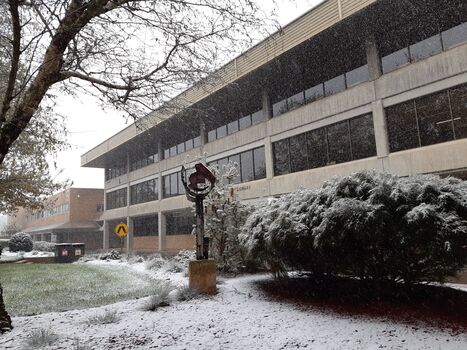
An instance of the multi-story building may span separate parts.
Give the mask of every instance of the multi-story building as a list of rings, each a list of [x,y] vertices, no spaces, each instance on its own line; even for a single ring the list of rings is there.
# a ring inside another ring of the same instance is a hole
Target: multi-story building
[[[102,249],[103,236],[101,226],[99,221],[104,209],[104,191],[100,189],[71,188],[52,196],[45,202],[44,209],[31,211],[27,209],[21,208],[13,215],[8,216],[8,224],[13,225],[20,231],[28,233],[32,236],[34,241],[45,241],[59,243],[85,243],[87,250],[95,250]]]
[[[364,169],[375,169],[401,175],[433,173],[467,177],[467,1],[461,0],[327,0],[227,64],[211,77],[187,90],[168,104],[145,118],[146,127],[130,126],[83,155],[82,166],[105,168],[105,181],[104,248],[115,245],[112,232],[116,222],[125,221],[131,226],[126,247],[133,250],[166,252],[194,246],[194,238],[189,235],[193,218],[180,181],[180,167],[187,160],[207,153],[207,161],[222,165],[230,160],[239,164],[241,176],[234,187],[239,197],[246,200],[280,195],[302,187],[312,188],[321,186],[330,177]]]

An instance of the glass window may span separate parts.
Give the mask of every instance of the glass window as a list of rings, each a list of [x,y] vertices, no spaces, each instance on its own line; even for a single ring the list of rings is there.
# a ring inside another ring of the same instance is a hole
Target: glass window
[[[415,44],[410,46],[410,50],[411,60],[414,62],[419,60],[424,59],[441,52],[442,50],[441,40],[441,36],[438,34]]]
[[[254,125],[255,125],[262,122],[266,120],[266,118],[263,112],[263,110],[259,110],[251,115],[252,123]]]
[[[176,155],[177,155],[177,146],[174,146],[170,148],[170,156],[172,157]]]
[[[306,134],[302,134],[290,138],[290,158],[291,172],[296,172],[306,170],[308,166],[307,145]]]
[[[272,109],[273,107],[273,117],[275,117],[287,112],[288,108],[287,103],[287,99],[285,99],[273,104]]]
[[[253,156],[253,152],[250,150],[240,154],[241,166],[241,182],[253,181],[254,179],[254,175]]]
[[[172,196],[178,194],[178,173],[175,173],[170,175],[170,193]]]
[[[164,152],[164,159],[168,159],[170,156],[170,149],[165,149]]]
[[[465,23],[445,31],[441,34],[443,43],[445,49],[448,49],[460,44],[463,43],[467,42],[467,22],[465,22]]]
[[[328,164],[328,157],[326,128],[319,128],[321,129],[312,130],[306,134],[307,140],[308,159],[310,168],[317,168],[325,166]]]
[[[133,218],[133,233],[134,237],[153,236],[158,236],[158,217],[156,213],[154,216],[150,216],[140,217]]]
[[[208,142],[211,142],[217,139],[216,132],[215,128],[214,130],[209,131],[208,134]]]
[[[324,85],[325,95],[328,96],[342,91],[346,89],[345,76],[341,75],[336,77],[325,82]]]
[[[415,110],[415,106],[413,101],[409,101],[398,105],[387,108],[386,113],[388,132],[390,151],[395,152],[409,149],[419,147],[418,129]]]
[[[227,125],[227,130],[228,134],[232,134],[238,131],[239,131],[239,127],[238,120],[235,120]]]
[[[367,115],[363,116],[350,120],[350,130],[352,146],[352,152],[353,160],[361,159],[371,157],[376,155],[376,147],[372,114]]]
[[[419,123],[419,127],[421,146],[436,144],[454,139],[453,130],[452,119],[451,117],[447,92],[443,92],[416,99],[416,109]]]
[[[346,73],[346,76],[347,86],[350,87],[354,86],[367,81],[369,80],[369,75],[368,64],[363,66]]]
[[[265,154],[265,150],[264,145],[263,147],[257,148],[253,150],[254,162],[254,175],[256,180],[266,178],[266,173]]]
[[[127,190],[128,189],[125,188],[110,192],[106,194],[106,204],[107,210],[123,207],[127,205]]]
[[[228,161],[234,163],[232,164],[237,164],[237,165],[241,170],[240,155],[238,154],[236,155],[230,156],[228,157]],[[241,179],[239,175],[238,177],[234,179],[233,183],[236,184],[240,183],[241,181]],[[221,164],[221,161],[219,161],[219,164]]]
[[[194,148],[194,143],[193,141],[195,140],[191,139],[189,141],[188,139],[185,143],[185,147],[186,151],[188,151]]]
[[[157,181],[156,179],[153,179],[137,184],[130,186],[130,204],[134,204],[143,203],[156,200],[158,199],[158,194]]]
[[[289,144],[289,140],[285,139],[274,143],[273,145],[274,161],[274,172],[275,176],[290,173],[290,167]]]
[[[248,115],[239,119],[239,129],[242,130],[247,128],[251,126],[252,125],[251,116],[252,115]]]
[[[188,212],[186,213],[180,213],[166,214],[166,235],[190,235],[193,230],[193,226],[195,225],[196,221],[195,217]]]
[[[194,148],[200,147],[201,145],[201,138],[199,135],[197,138],[196,136],[193,140],[193,144]]]
[[[217,128],[217,138],[219,139],[224,137],[227,136],[227,127],[228,126],[224,125]]]
[[[344,121],[327,127],[329,157],[329,164],[335,164],[347,162],[351,160],[350,139],[348,121]]]
[[[454,122],[455,132],[456,139],[467,138],[467,85],[463,85],[450,90],[450,94],[453,122]]]
[[[404,48],[400,50],[393,53],[382,58],[382,69],[384,74],[388,73],[397,69],[402,66],[406,65],[410,63],[410,57],[408,48]]]
[[[177,153],[180,154],[185,152],[185,143],[181,143],[177,145]]]
[[[170,175],[168,175],[163,177],[163,189],[164,197],[166,198],[171,196],[171,190],[170,179]]]
[[[288,109],[291,110],[298,107],[302,106],[304,103],[304,92],[299,92],[301,93],[296,94],[289,98],[288,97],[287,103]]]
[[[185,194],[185,189],[183,183],[181,179],[181,172],[180,170],[177,174],[178,186],[178,194],[181,195]],[[191,175],[190,174],[190,172],[187,172],[187,176]]]
[[[321,98],[324,97],[324,84],[320,84],[305,90],[305,98],[307,102],[312,102]]]

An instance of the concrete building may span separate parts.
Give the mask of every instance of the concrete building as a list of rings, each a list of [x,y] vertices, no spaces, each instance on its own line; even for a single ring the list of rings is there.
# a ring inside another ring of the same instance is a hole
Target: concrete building
[[[104,191],[100,189],[71,188],[52,196],[48,199],[44,209],[33,211],[21,208],[18,211],[15,215],[8,216],[8,224],[14,224],[20,231],[28,233],[32,236],[34,241],[45,241],[59,243],[86,243],[86,250],[95,250],[102,249],[103,234],[101,226],[98,222],[104,210]]]
[[[116,222],[125,221],[130,225],[130,234],[126,242],[128,250],[169,252],[194,246],[194,238],[189,235],[193,219],[180,182],[180,168],[187,159],[207,154],[207,161],[222,164],[230,160],[239,163],[241,176],[234,189],[241,198],[247,200],[284,194],[300,187],[318,187],[331,177],[363,169],[375,169],[401,175],[424,173],[450,174],[465,178],[467,171],[467,3],[463,0],[327,0],[223,67],[217,73],[189,89],[144,119],[145,129],[132,125],[82,155],[82,166],[106,168],[104,227],[104,248],[115,245],[112,232]]]

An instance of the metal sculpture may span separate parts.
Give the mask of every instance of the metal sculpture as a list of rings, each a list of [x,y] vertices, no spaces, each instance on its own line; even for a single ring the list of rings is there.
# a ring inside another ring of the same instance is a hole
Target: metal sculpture
[[[185,188],[186,194],[188,200],[195,203],[196,211],[196,252],[197,260],[203,260],[208,259],[209,239],[204,237],[204,208],[203,204],[204,198],[208,195],[215,185],[216,179],[209,169],[207,169],[202,163],[197,163],[195,166],[195,172],[190,175],[188,179],[189,183],[186,180],[187,172],[184,166],[182,166],[181,177],[182,182]]]

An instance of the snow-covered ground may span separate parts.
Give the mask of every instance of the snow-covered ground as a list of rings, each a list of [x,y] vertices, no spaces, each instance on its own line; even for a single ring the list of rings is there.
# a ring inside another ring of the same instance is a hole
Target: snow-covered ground
[[[17,317],[13,319],[15,330],[0,337],[0,349],[22,349],[29,334],[36,329],[48,328],[59,335],[59,340],[50,349],[76,349],[77,340],[85,349],[289,349],[467,349],[467,334],[452,334],[435,329],[399,324],[389,321],[338,315],[310,309],[303,309],[290,304],[271,301],[255,288],[254,282],[271,277],[264,275],[255,275],[228,279],[220,281],[218,294],[213,297],[203,297],[187,302],[175,302],[170,306],[151,312],[141,310],[147,298],[122,302],[93,309],[45,314],[29,317]],[[89,319],[108,310],[117,312],[120,317],[118,322],[105,325],[89,325]],[[158,278],[169,279],[175,285],[187,284],[187,280],[183,273],[172,273],[157,271]],[[136,271],[148,273],[145,263],[130,264]],[[90,264],[114,265],[122,263],[94,261]]]
[[[19,260],[23,258],[45,257],[47,257],[54,256],[54,252],[33,251],[29,252],[11,252],[8,250],[4,250],[0,256],[0,260],[8,261],[15,260]]]

